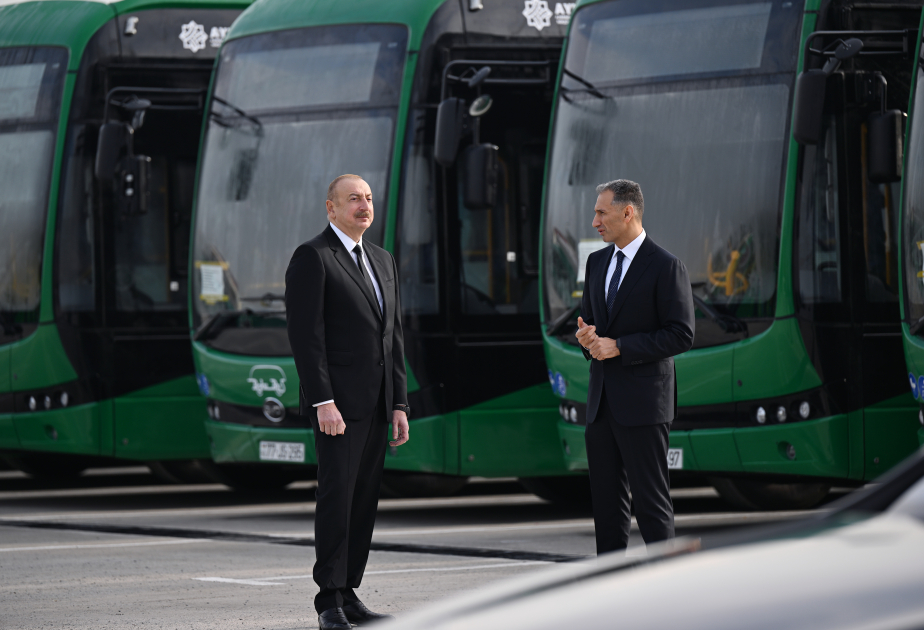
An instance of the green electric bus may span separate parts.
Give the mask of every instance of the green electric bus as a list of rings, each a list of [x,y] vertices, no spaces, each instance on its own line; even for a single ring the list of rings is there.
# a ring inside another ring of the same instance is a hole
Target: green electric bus
[[[587,255],[603,246],[591,226],[595,185],[621,176],[640,182],[646,198],[645,227],[650,238],[685,261],[697,310],[694,348],[675,359],[680,414],[671,427],[669,468],[709,476],[723,497],[748,508],[797,507],[817,504],[833,484],[859,484],[882,473],[917,447],[918,407],[908,389],[902,346],[898,253],[901,140],[919,34],[921,2],[867,2],[800,0],[612,0],[579,2],[572,18],[558,86],[545,185],[542,245],[543,334],[550,378],[561,401],[560,435],[564,458],[572,470],[587,469],[584,435],[588,366],[574,339]],[[920,187],[920,159],[906,185]],[[644,364],[631,367],[636,378],[651,378]]]
[[[241,0],[157,1],[16,1],[0,3],[0,324],[0,454],[21,470],[38,475],[75,473],[100,457],[175,462],[209,457],[209,447],[202,423],[207,409],[196,384],[187,327],[188,249],[195,174],[205,101],[215,57],[231,23],[249,2]]]
[[[287,336],[283,297],[286,267],[295,248],[326,228],[326,186],[339,173],[359,173],[369,182],[375,197],[376,219],[365,237],[393,252],[398,265],[411,405],[411,440],[387,451],[385,488],[395,494],[448,493],[462,486],[469,476],[551,476],[568,474],[559,451],[557,401],[547,380],[539,321],[539,228],[543,172],[555,79],[571,4],[531,0],[438,0],[307,2],[300,0],[270,0],[254,4],[236,21],[219,54],[200,163],[190,271],[190,320],[196,366],[210,416],[206,425],[215,461],[251,472],[240,477],[256,485],[283,484],[315,461],[311,424],[298,407],[298,381]]]
[[[921,38],[918,38],[914,74],[912,81],[911,100],[908,107],[909,116],[905,145],[905,175],[902,194],[901,243],[902,252],[900,273],[903,280],[903,334],[909,382],[914,398],[919,402],[918,419],[922,426],[918,430],[918,441],[924,447],[924,248],[924,166],[924,67],[922,63]],[[924,34],[924,15],[918,32]]]

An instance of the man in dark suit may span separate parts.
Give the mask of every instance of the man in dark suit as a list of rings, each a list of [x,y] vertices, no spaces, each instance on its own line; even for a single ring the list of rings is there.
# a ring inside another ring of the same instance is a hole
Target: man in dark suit
[[[312,575],[321,590],[315,599],[321,629],[347,630],[352,626],[392,617],[368,610],[356,595],[369,555],[384,461],[386,423],[392,422],[392,447],[408,441],[406,377],[400,305],[395,261],[387,251],[361,238],[375,217],[369,184],[357,175],[342,175],[330,183],[326,205],[330,225],[321,234],[297,247],[286,273],[286,299],[288,334],[300,382],[300,407],[310,417],[314,430],[318,469],[315,527],[316,561]]]
[[[673,356],[689,350],[694,338],[694,310],[691,287],[684,263],[649,239],[641,224],[645,204],[639,184],[628,180],[617,180],[598,186],[593,225],[608,246],[591,254],[587,260],[582,306],[577,336],[586,358],[591,361],[585,435],[598,554],[627,548],[630,529],[630,486],[639,529],[646,544],[673,538],[674,526],[667,465],[668,433],[676,414],[676,380]]]

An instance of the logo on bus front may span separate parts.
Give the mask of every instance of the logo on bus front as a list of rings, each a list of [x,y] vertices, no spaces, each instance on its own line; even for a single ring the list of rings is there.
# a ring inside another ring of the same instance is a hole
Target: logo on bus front
[[[219,27],[214,25],[207,34],[205,26],[192,20],[190,22],[181,26],[181,31],[179,38],[183,44],[183,48],[195,53],[206,48],[207,44],[214,48],[220,47],[223,40],[226,37],[230,27]]]
[[[540,31],[547,27],[551,26],[551,19],[554,15],[556,25],[565,26],[568,24],[571,15],[576,4],[575,2],[560,2],[556,3],[554,13],[550,8],[547,0],[525,0],[525,7],[522,13],[527,20],[527,25],[535,28]]]
[[[273,365],[256,365],[251,368],[247,382],[250,383],[252,389],[257,396],[263,397],[266,392],[272,392],[281,397],[286,391],[286,376],[284,371],[280,367]]]

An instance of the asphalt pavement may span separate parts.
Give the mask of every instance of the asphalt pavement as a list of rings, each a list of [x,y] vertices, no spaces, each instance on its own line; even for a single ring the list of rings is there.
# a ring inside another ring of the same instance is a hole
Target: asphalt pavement
[[[286,629],[318,627],[311,603],[316,587],[312,581],[314,482],[297,482],[282,492],[266,495],[239,494],[220,485],[167,485],[141,467],[92,470],[69,482],[40,482],[13,471],[0,471],[0,630],[43,628],[95,628]],[[371,609],[398,614],[461,591],[490,587],[491,582],[540,570],[549,565],[594,554],[593,523],[589,508],[554,505],[524,492],[515,480],[475,480],[458,495],[446,498],[381,500],[370,559],[360,595]],[[673,489],[677,535],[708,539],[737,528],[805,517],[811,512],[737,512],[707,486]],[[629,554],[644,554],[644,547],[634,524]]]

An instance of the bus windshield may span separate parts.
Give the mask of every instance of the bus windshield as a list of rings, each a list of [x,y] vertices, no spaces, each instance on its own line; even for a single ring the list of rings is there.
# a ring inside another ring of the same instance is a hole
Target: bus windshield
[[[621,177],[639,182],[645,198],[644,227],[652,240],[680,258],[688,269],[698,308],[728,318],[764,318],[772,316],[777,277],[778,239],[790,97],[797,54],[798,2],[741,3],[618,0],[589,6],[575,13],[559,93],[547,182],[543,252],[545,319],[550,323],[581,302],[587,256],[605,245],[592,227],[596,185]]]
[[[325,204],[328,183],[343,172],[360,174],[372,188],[376,210],[375,221],[364,237],[381,244],[385,218],[388,180],[397,108],[408,36],[405,27],[378,25],[312,28],[258,35],[230,42],[222,48],[202,160],[195,228],[193,298],[198,325],[215,314],[230,311],[278,312],[284,310],[285,271],[296,246],[320,233],[328,223]]]
[[[61,97],[62,82],[66,70],[67,52],[58,48],[0,48],[0,239],[0,313],[11,314],[16,321],[32,320],[28,315],[38,308],[40,297],[40,276],[52,162]]]

